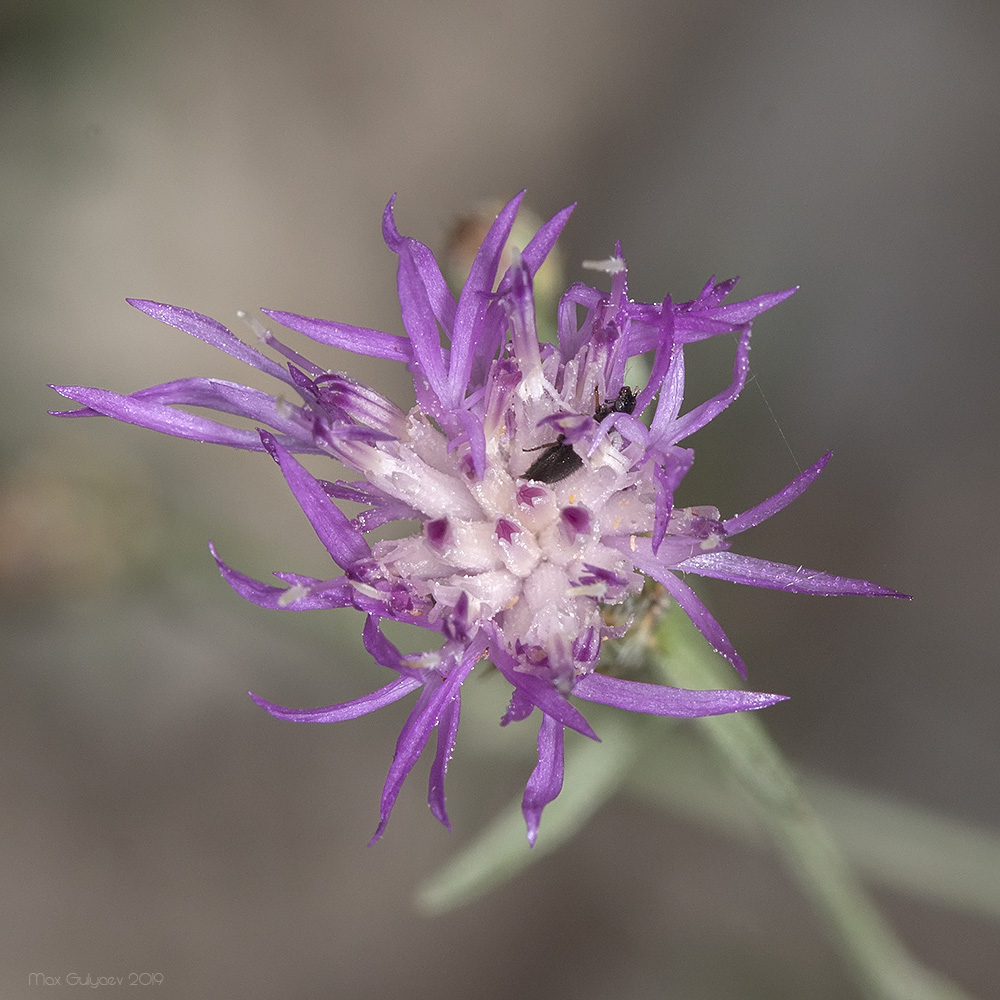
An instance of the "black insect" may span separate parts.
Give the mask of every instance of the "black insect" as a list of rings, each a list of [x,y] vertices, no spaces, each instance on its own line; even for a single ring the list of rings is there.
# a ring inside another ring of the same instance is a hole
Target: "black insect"
[[[547,484],[554,484],[566,478],[583,465],[583,460],[571,444],[565,443],[564,435],[560,434],[555,443],[546,447],[542,453],[529,467],[521,478],[528,479]],[[624,385],[615,399],[607,400],[596,408],[594,418],[598,423],[614,413],[632,413],[636,404],[636,395],[630,387]]]

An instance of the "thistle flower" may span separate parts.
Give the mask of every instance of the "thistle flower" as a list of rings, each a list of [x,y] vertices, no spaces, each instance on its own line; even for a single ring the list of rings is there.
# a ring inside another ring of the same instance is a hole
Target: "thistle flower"
[[[383,214],[383,237],[398,259],[398,292],[406,336],[265,309],[270,318],[321,343],[406,364],[413,377],[417,405],[408,412],[349,376],[312,363],[260,327],[260,340],[286,360],[281,366],[215,321],[190,310],[143,300],[128,301],[152,317],[205,341],[284,383],[276,396],[226,381],[197,377],[157,385],[128,395],[78,385],[53,387],[85,408],[58,413],[62,416],[104,415],[180,437],[269,453],[341,573],[325,581],[279,571],[282,587],[249,579],[212,553],[224,578],[239,594],[262,607],[296,610],[353,606],[367,613],[362,639],[370,655],[396,677],[366,697],[324,708],[293,710],[250,696],[275,717],[307,722],[335,722],[360,716],[420,691],[399,737],[382,794],[378,841],[404,780],[437,729],[428,800],[433,814],[449,829],[443,782],[458,730],[462,684],[479,661],[488,657],[513,688],[502,726],[539,712],[538,759],[522,801],[529,842],[534,843],[542,810],[562,789],[564,728],[598,739],[575,703],[590,701],[655,715],[693,717],[761,708],[784,699],[776,695],[737,690],[689,691],[598,673],[602,642],[627,630],[604,612],[635,597],[648,577],[660,584],[743,677],[746,668],[722,629],[682,576],[690,573],[798,593],[903,596],[878,585],[739,555],[730,550],[735,536],[774,515],[802,493],[824,469],[827,454],[770,499],[727,519],[715,507],[676,508],[673,497],[694,456],[683,442],[737,399],[747,377],[752,320],[793,293],[794,289],[725,304],[737,281],[709,281],[693,302],[636,303],[628,299],[622,250],[595,266],[611,276],[611,292],[573,283],[558,304],[558,344],[538,341],[532,281],[573,210],[571,205],[542,226],[496,283],[499,260],[522,199],[520,194],[501,210],[480,247],[456,302],[429,248],[397,231],[391,199]],[[715,396],[682,414],[686,345],[719,334],[737,335],[732,382]],[[382,632],[383,621],[405,622],[440,634],[440,647],[418,655],[403,655]],[[293,454],[331,455],[361,476],[353,482],[317,480]],[[646,354],[653,358],[647,384],[634,389],[625,383],[628,360]],[[368,544],[367,532],[395,521],[419,525],[400,538]],[[241,429],[177,408],[188,406],[248,418],[259,430]],[[365,509],[351,519],[336,505],[339,500],[361,503]]]

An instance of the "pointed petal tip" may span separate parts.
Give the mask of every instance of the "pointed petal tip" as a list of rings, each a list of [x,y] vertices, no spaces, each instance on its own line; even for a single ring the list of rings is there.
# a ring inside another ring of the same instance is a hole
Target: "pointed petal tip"
[[[263,428],[257,427],[256,430],[265,449],[274,460],[280,464],[280,455],[283,450],[272,433]]]
[[[778,694],[760,693],[759,698],[759,704],[747,707],[755,709],[767,707],[790,699],[790,696]]]
[[[885,597],[906,600],[914,600],[913,596],[867,580],[854,579],[846,578],[844,587],[839,591],[833,590],[822,596],[850,596],[873,597]]]
[[[434,816],[449,833],[453,832],[452,824],[446,812],[440,811],[431,806],[431,811]]]
[[[277,716],[275,712],[271,710],[280,707],[257,695],[251,691],[247,691],[248,695],[255,704],[270,714]]]
[[[173,308],[168,304],[148,299],[133,297],[125,297],[126,303],[140,311],[155,318],[158,311]]]
[[[523,188],[505,203],[502,209],[496,213],[499,216],[512,210],[517,211],[525,197],[527,192],[527,188]]]
[[[47,384],[47,387],[55,391],[62,396],[74,402],[78,402],[75,395],[86,390],[89,387],[70,385]],[[47,411],[48,415],[59,416],[72,416],[86,411],[90,408],[84,405],[81,409],[61,410],[52,409]]]
[[[402,242],[402,238],[396,226],[394,218],[394,203],[396,199],[396,193],[394,193],[388,201],[383,212],[382,223],[382,232],[383,240],[392,251],[398,252]]]
[[[767,301],[767,309],[772,308],[789,298],[798,291],[800,286],[795,286],[782,290],[759,297]]]
[[[367,845],[368,847],[372,847],[376,845],[384,834],[389,819],[388,815],[382,817],[375,832]]]
[[[73,399],[72,394],[85,387],[69,385],[47,384],[47,387],[55,391],[59,394],[68,399]],[[57,410],[47,410],[50,415],[58,416],[75,411]]]

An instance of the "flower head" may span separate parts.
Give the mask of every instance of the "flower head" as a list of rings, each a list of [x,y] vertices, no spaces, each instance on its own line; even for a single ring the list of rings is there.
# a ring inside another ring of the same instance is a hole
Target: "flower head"
[[[375,660],[396,675],[387,686],[351,702],[310,710],[288,709],[251,695],[271,715],[296,721],[329,722],[354,718],[420,691],[399,739],[382,795],[379,839],[401,785],[437,729],[428,800],[434,815],[448,827],[443,781],[458,729],[462,681],[487,656],[513,687],[503,725],[539,712],[538,763],[528,781],[522,807],[533,844],[542,810],[562,788],[564,728],[597,738],[576,702],[595,701],[635,712],[691,717],[762,708],[783,698],[741,690],[689,691],[615,677],[596,671],[603,641],[625,631],[606,611],[638,595],[647,577],[661,583],[716,649],[745,677],[745,667],[726,635],[683,577],[689,572],[762,587],[817,594],[901,595],[877,585],[738,555],[730,550],[735,536],[780,511],[813,483],[830,457],[822,458],[770,499],[734,517],[723,518],[715,507],[676,508],[673,496],[694,458],[683,442],[735,400],[746,381],[752,320],[794,290],[726,304],[736,281],[708,282],[693,302],[636,303],[628,299],[622,250],[593,267],[610,275],[610,292],[574,283],[559,301],[557,344],[538,340],[532,281],[570,215],[572,205],[543,225],[497,281],[498,265],[522,198],[519,194],[495,217],[456,301],[428,247],[396,230],[391,200],[383,215],[383,239],[398,256],[398,291],[406,337],[283,312],[265,311],[272,319],[321,343],[406,364],[413,377],[417,405],[408,412],[349,376],[312,363],[261,328],[261,340],[286,360],[282,366],[213,320],[189,310],[142,300],[130,303],[155,318],[206,341],[284,383],[277,395],[217,379],[187,378],[127,394],[74,386],[54,387],[84,407],[62,416],[105,415],[174,435],[269,453],[341,573],[324,580],[277,572],[283,587],[250,580],[213,553],[223,576],[238,593],[261,606],[296,610],[353,606],[366,613],[363,642]],[[686,345],[718,334],[736,334],[736,356],[730,384],[712,398],[682,413]],[[414,624],[440,634],[438,649],[404,656],[381,631],[384,620]],[[333,456],[360,476],[353,482],[317,480],[294,456],[295,452]],[[247,418],[261,430],[239,429],[179,407],[192,406]],[[625,366],[639,355],[651,355],[651,374],[643,386],[629,386]],[[368,531],[397,520],[408,527],[402,537],[369,544]],[[364,505],[351,519],[336,504],[341,499]]]

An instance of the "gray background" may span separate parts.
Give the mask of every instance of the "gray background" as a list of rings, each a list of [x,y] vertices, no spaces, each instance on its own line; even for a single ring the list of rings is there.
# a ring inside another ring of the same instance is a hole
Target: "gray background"
[[[275,567],[326,575],[324,555],[269,459],[168,439],[108,422],[50,420],[48,381],[126,390],[191,373],[246,378],[238,364],[128,309],[126,294],[185,304],[234,325],[236,310],[268,306],[399,331],[393,255],[380,243],[380,209],[395,190],[400,228],[439,248],[453,215],[481,197],[508,197],[523,186],[540,214],[580,201],[562,244],[569,270],[624,243],[634,298],[692,297],[710,274],[742,274],[744,295],[800,284],[798,295],[756,323],[752,383],[739,403],[701,435],[683,503],[714,503],[729,515],[771,493],[830,447],[837,455],[809,496],[748,537],[742,551],[881,581],[917,595],[917,602],[829,601],[711,585],[705,593],[750,666],[751,685],[794,697],[768,719],[786,752],[803,765],[985,825],[998,826],[995,615],[997,444],[998,7],[988,3],[534,3],[173,2],[7,3],[0,18],[0,141],[4,330],[0,583],[4,602],[2,989],[5,997],[38,996],[27,974],[163,972],[160,995],[193,996],[852,997],[854,987],[775,860],[620,799],[566,848],[488,899],[443,919],[418,916],[411,891],[523,786],[534,733],[518,732],[522,753],[496,763],[461,737],[450,780],[451,837],[427,815],[419,769],[404,791],[384,842],[369,850],[380,787],[405,707],[337,727],[282,726],[265,718],[242,693],[250,687],[286,704],[329,704],[380,685],[347,611],[306,621],[245,606],[219,579],[203,545],[212,536],[232,565],[261,577]],[[915,952],[983,997],[996,988],[995,926],[885,892],[878,898]],[[732,345],[692,352],[691,400],[726,383]],[[403,401],[406,381],[391,368],[316,349],[312,357],[362,376]]]

